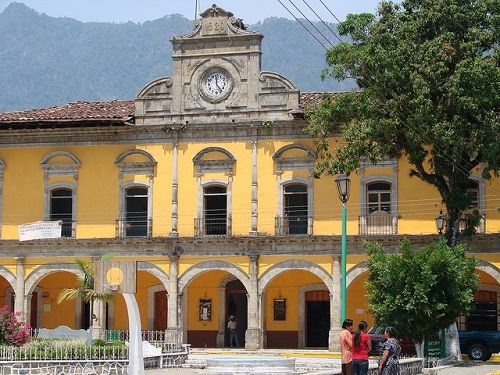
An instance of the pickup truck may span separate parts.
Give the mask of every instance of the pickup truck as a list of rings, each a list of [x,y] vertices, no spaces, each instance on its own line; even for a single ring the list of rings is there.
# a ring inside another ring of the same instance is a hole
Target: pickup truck
[[[470,359],[486,361],[491,358],[491,354],[500,352],[500,331],[459,331],[460,348],[463,353],[467,353]]]

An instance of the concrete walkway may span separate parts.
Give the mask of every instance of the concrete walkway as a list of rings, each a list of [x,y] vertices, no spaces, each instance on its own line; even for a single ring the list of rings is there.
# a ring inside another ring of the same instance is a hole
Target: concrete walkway
[[[490,361],[486,362],[472,361],[465,361],[454,366],[450,367],[443,368],[438,370],[436,374],[439,375],[500,375],[500,363]]]

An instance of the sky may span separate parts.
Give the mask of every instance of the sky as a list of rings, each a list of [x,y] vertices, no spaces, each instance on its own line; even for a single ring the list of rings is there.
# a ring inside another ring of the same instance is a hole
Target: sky
[[[159,18],[169,14],[179,13],[190,19],[194,19],[195,9],[195,0],[15,0],[18,2],[23,3],[41,13],[56,17],[69,17],[85,22],[93,21],[108,22],[142,22]],[[270,17],[282,17],[293,18],[277,0],[199,0],[201,12],[210,7],[214,2],[219,6],[231,12],[236,16],[243,19],[245,23],[252,24]],[[325,21],[336,22],[334,18],[321,2],[325,4],[338,19],[343,20],[348,13],[374,12],[380,0],[359,0],[349,1],[327,0],[291,0],[308,18],[317,20],[314,15],[306,6],[306,1]],[[279,0],[298,17],[302,17],[289,0]],[[0,12],[13,1],[11,0],[0,0]]]

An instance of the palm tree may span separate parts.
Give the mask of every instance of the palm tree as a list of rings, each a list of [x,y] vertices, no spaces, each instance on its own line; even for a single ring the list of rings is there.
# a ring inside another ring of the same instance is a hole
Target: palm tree
[[[90,304],[90,324],[92,327],[93,315],[93,301],[110,302],[114,301],[114,294],[110,293],[99,293],[94,290],[94,283],[95,267],[93,263],[84,261],[80,259],[76,259],[75,262],[76,265],[83,275],[77,277],[78,285],[76,288],[67,288],[62,290],[58,295],[57,302],[59,304],[66,300],[73,300],[79,298],[83,301]],[[110,254],[101,256],[101,260],[108,260],[113,256]]]

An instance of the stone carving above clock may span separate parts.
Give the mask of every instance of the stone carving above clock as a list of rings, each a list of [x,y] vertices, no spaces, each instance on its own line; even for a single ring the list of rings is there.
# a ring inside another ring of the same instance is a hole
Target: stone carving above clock
[[[157,80],[155,84],[149,84],[141,91],[136,100],[136,124],[140,125],[187,121],[191,124],[222,121],[235,122],[287,120],[291,118],[290,112],[299,108],[299,90],[290,81],[278,74],[261,72],[261,44],[263,36],[260,32],[247,30],[242,20],[221,8],[214,5],[201,14],[201,19],[194,21],[194,29],[190,33],[172,38],[173,49],[172,60],[172,78],[165,81]],[[157,85],[164,87],[160,90]]]

